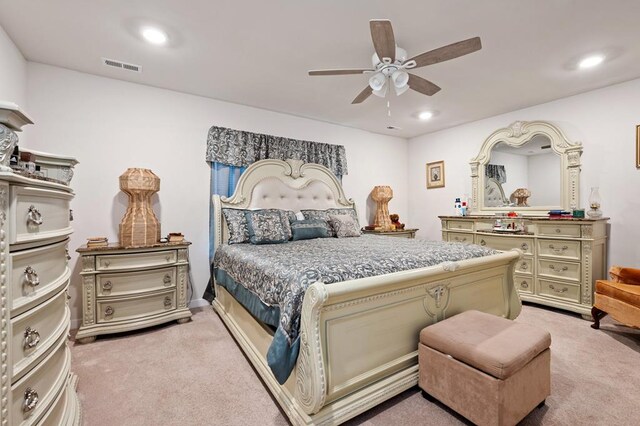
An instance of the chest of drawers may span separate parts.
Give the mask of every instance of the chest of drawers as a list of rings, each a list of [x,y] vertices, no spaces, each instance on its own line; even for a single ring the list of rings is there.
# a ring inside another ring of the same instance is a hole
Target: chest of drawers
[[[127,248],[116,245],[99,248],[79,248],[82,264],[83,308],[82,323],[75,339],[81,343],[91,342],[99,335],[133,330],[175,320],[186,323],[191,316],[187,301],[188,283],[188,247],[190,242],[160,244],[151,247]]]
[[[493,218],[485,216],[475,216],[459,217],[440,216],[442,224],[442,240],[477,244],[501,250],[517,248],[523,252],[523,258],[517,263],[514,273],[514,282],[522,300],[569,310],[581,314],[586,319],[591,319],[590,311],[592,306],[595,281],[606,276],[607,261],[606,256],[607,219],[567,219],[553,220],[546,218],[525,218],[527,232],[520,234],[509,234],[492,232]]]
[[[62,184],[29,178],[6,171],[0,171],[0,287],[2,326],[0,341],[2,369],[0,390],[1,394],[0,425],[77,425],[80,421],[80,410],[75,388],[77,379],[71,372],[71,355],[67,345],[70,322],[67,291],[70,277],[68,242],[72,229],[70,225],[70,202],[74,196],[71,188]],[[76,160],[59,158],[72,166]]]

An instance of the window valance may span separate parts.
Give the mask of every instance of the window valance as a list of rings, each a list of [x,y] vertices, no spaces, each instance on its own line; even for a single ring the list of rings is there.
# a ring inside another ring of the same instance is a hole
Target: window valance
[[[348,173],[345,146],[280,137],[238,130],[222,127],[212,126],[208,132],[206,161],[241,167],[245,167],[259,160],[268,159],[298,159],[310,163],[318,163],[330,169],[336,176],[341,177]]]

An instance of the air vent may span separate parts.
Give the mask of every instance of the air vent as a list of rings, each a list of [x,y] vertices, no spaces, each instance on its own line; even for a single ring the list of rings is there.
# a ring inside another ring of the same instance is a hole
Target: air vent
[[[142,71],[142,66],[133,64],[126,63],[124,62],[106,58],[102,58],[103,64],[110,67],[118,68],[134,72],[141,73]]]
[[[390,130],[401,130],[401,128],[394,126],[387,126],[386,128]]]

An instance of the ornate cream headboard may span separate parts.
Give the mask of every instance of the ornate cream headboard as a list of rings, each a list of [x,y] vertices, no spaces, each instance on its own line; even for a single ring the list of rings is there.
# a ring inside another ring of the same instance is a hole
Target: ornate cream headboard
[[[318,209],[356,207],[352,199],[347,199],[340,183],[332,172],[324,166],[313,163],[304,163],[300,160],[261,160],[250,165],[241,176],[239,180],[234,195],[227,197],[213,196],[214,213],[214,246],[216,247],[228,240],[228,233],[222,215],[222,208],[254,209],[273,208],[297,211],[304,209]]]

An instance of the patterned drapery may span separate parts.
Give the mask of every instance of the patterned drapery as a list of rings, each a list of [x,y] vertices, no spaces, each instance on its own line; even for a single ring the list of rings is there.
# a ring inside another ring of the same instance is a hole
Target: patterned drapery
[[[347,167],[346,154],[344,146],[281,137],[238,130],[222,127],[212,126],[208,132],[206,161],[241,167],[246,167],[259,160],[268,159],[298,159],[308,163],[318,163],[328,168],[339,178],[347,174]]]

